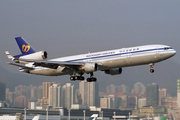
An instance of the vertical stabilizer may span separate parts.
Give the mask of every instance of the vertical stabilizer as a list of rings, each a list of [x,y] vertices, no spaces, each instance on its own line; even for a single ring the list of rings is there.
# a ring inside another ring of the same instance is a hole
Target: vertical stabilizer
[[[15,38],[20,50],[22,53],[23,54],[29,54],[37,52],[35,50],[24,38],[21,37],[17,37]]]

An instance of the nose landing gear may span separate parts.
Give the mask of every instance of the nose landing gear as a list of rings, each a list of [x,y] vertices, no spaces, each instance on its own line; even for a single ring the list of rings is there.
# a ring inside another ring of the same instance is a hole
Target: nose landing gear
[[[153,63],[148,64],[150,65],[150,72],[153,73],[154,73],[154,71],[153,66],[156,64]]]

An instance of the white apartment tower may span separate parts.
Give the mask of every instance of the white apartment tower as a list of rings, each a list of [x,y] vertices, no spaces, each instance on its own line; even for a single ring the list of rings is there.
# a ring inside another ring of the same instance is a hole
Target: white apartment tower
[[[100,108],[112,109],[113,107],[113,103],[112,98],[100,98]]]
[[[72,105],[73,103],[74,105],[75,98],[75,94],[74,85],[71,85],[71,83],[65,83],[67,84],[63,86],[63,95],[64,107],[67,107],[65,108],[70,109]]]
[[[159,106],[163,105],[162,104],[162,98],[167,96],[167,89],[166,88],[162,88],[160,89],[159,90]]]
[[[54,83],[53,85],[49,87],[49,106],[52,106],[53,108],[57,107],[61,107],[63,104],[62,97],[63,99],[62,93],[62,89],[61,84],[58,84]]]
[[[82,104],[83,105],[87,105],[87,107],[93,106],[97,106],[98,104],[97,102],[99,101],[98,97],[99,99],[98,92],[99,94],[98,83],[96,82],[92,82],[82,81],[80,82],[79,83],[79,93],[81,94]]]
[[[140,98],[138,101],[138,108],[143,108],[141,107],[146,106],[146,98]]]
[[[180,107],[180,79],[178,79],[177,82],[177,105],[179,109]]]

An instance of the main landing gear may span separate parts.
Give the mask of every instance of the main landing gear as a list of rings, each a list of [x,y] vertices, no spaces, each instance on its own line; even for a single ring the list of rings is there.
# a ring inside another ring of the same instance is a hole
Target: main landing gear
[[[79,80],[82,81],[86,79],[81,75],[79,76],[72,76],[71,75],[70,80],[73,81]],[[87,82],[96,82],[97,80],[97,78],[93,77],[93,73],[90,73],[90,78],[87,78]]]
[[[87,78],[87,82],[96,82],[97,80],[97,78],[93,77],[93,73],[90,73],[90,78]]]
[[[70,79],[71,81],[80,80],[81,80],[81,81],[85,79],[83,76],[71,76]]]
[[[153,73],[154,73],[154,71],[153,66],[156,64],[153,63],[148,64],[150,65],[150,72]]]

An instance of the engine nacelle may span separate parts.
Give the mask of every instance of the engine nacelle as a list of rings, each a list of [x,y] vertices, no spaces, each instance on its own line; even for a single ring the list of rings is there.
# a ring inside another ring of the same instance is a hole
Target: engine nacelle
[[[43,60],[47,58],[47,52],[45,51],[40,51],[38,52],[26,55],[24,55],[18,58],[23,59],[28,59],[39,60]],[[20,63],[24,63],[24,61],[19,61]]]
[[[97,64],[95,63],[84,63],[86,64],[82,65],[83,66],[79,69],[82,70],[87,73],[91,73],[92,72],[97,71]]]
[[[115,68],[113,69],[105,70],[105,74],[116,75],[123,73],[122,72],[122,68]]]

